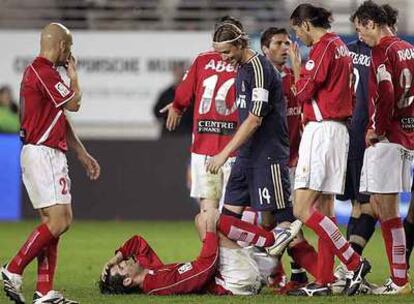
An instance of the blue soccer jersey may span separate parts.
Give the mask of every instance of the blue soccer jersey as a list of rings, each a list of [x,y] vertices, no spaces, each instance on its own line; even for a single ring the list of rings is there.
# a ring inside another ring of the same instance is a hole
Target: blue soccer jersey
[[[354,86],[356,94],[356,103],[353,110],[352,119],[352,125],[350,131],[350,138],[349,159],[356,159],[363,158],[365,147],[365,134],[368,122],[369,113],[368,112],[368,83],[370,70],[371,50],[364,42],[359,40],[349,43],[348,46],[353,62],[354,69],[353,70],[355,79]]]
[[[281,79],[279,74],[268,60],[263,55],[255,54],[251,59],[239,67],[236,79],[236,93],[240,124],[248,117],[249,113],[263,118],[262,124],[247,142],[240,147],[238,157],[247,160],[249,165],[253,167],[258,166],[271,162],[277,162],[283,164],[287,164],[289,157],[289,141],[286,116],[286,103],[284,98]]]

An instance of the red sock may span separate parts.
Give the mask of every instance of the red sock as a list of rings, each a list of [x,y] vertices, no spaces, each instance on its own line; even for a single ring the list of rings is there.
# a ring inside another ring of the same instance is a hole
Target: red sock
[[[299,266],[303,268],[313,276],[316,278],[317,276],[317,263],[314,262],[318,260],[318,255],[313,246],[312,246],[305,240],[299,243],[288,249],[288,251],[294,262],[298,264]]]
[[[331,283],[335,281],[335,276],[334,278],[333,272],[335,261],[335,253],[331,249],[330,245],[322,239],[320,237],[318,240],[318,252],[317,267],[317,271],[316,282],[322,285],[326,285]],[[332,222],[336,223],[335,217],[331,217]]]
[[[26,242],[9,264],[8,269],[11,273],[22,274],[26,266],[37,256],[38,256],[45,246],[49,244],[50,241],[54,239],[54,237],[48,228],[46,224],[42,224],[35,229],[29,237]]]
[[[240,220],[234,217],[221,214],[218,225],[218,230],[230,239],[236,241],[248,242],[252,245],[260,247],[267,247],[273,245],[275,241],[273,233],[265,230],[260,227],[251,224]]]
[[[341,261],[342,263],[346,265],[347,269],[353,271],[359,267],[360,263],[360,256],[354,251],[350,245],[343,236],[333,221],[319,212],[315,210],[308,220],[305,224],[315,232],[330,248]]]
[[[401,218],[398,217],[382,222],[381,223],[382,234],[385,242],[385,245],[391,272],[391,276],[394,283],[399,286],[402,286],[407,283],[407,267],[405,253],[406,255],[406,245],[405,234],[402,223]]]
[[[53,289],[53,283],[54,275],[56,267],[57,255],[57,250],[59,238],[55,238],[50,242],[48,246],[44,248],[37,258],[38,262],[38,267],[37,286],[36,290],[43,295],[47,294],[51,290]]]

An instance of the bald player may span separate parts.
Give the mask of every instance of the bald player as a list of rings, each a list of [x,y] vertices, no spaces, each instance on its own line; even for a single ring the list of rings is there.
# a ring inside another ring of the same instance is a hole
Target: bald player
[[[76,153],[78,159],[85,169],[88,176],[91,180],[96,180],[100,174],[100,167],[98,163],[87,151],[75,133],[66,117],[65,111],[77,112],[80,108],[81,94],[76,67],[76,60],[71,54],[72,36],[69,30],[61,24],[51,23],[42,30],[40,55],[25,69],[21,85],[20,99],[21,107],[21,137],[24,144],[21,153],[22,178],[33,206],[40,214],[41,224],[35,228],[16,255],[1,271],[6,295],[16,304],[26,303],[22,293],[22,275],[27,265],[37,257],[38,266],[36,291],[33,298],[33,304],[50,303],[78,303],[64,298],[62,294],[53,290],[53,281],[56,265],[58,244],[60,235],[67,231],[72,221],[72,215],[70,185],[67,162],[65,154],[69,148]],[[57,70],[57,66],[65,66],[67,77],[71,80],[69,85],[65,84]]]

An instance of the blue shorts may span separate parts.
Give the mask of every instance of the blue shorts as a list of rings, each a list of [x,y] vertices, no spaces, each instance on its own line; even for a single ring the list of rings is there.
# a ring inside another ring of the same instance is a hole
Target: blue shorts
[[[345,190],[343,195],[336,195],[336,199],[343,201],[350,200],[355,200],[362,204],[369,203],[370,197],[369,195],[361,194],[359,191],[361,172],[363,164],[363,157],[356,159],[348,159],[346,177]]]
[[[275,162],[271,162],[253,167],[247,165],[247,161],[237,158],[235,163],[232,168],[228,183],[227,184],[224,203],[233,206],[249,206],[258,211],[273,211],[284,210],[292,207],[290,199],[290,189],[289,170],[287,166]]]

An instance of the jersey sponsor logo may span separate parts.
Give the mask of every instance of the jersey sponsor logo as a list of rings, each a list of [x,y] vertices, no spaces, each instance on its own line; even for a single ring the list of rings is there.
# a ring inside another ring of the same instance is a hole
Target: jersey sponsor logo
[[[255,102],[257,101],[268,102],[269,91],[263,88],[254,88],[252,92],[252,101]]]
[[[315,66],[315,62],[312,60],[308,60],[305,65],[305,69],[309,71],[311,71],[314,67]]]
[[[288,107],[287,110],[287,116],[300,116],[301,114],[301,107],[299,106],[295,106],[297,107]]]
[[[186,263],[184,264],[177,269],[179,270],[177,270],[180,275],[184,274],[184,273],[189,271],[193,269],[193,267],[191,263]]]
[[[414,48],[408,48],[406,49],[398,50],[397,52],[399,59],[400,63],[402,61],[410,60],[414,59]]]
[[[224,61],[220,60],[216,61],[215,59],[211,59],[205,66],[205,70],[209,70],[209,69],[213,70],[217,72],[234,72],[235,70],[234,66]]]
[[[344,57],[348,57],[349,55],[349,49],[344,45],[342,45],[336,48],[335,49],[335,59],[339,59]]]
[[[55,86],[56,89],[62,97],[66,97],[70,92],[64,84],[60,82],[58,82]]]
[[[214,134],[227,136],[225,135],[231,135],[236,131],[237,127],[237,122],[227,121],[202,120],[198,120],[200,121],[197,121],[197,132],[200,134]]]
[[[401,128],[405,130],[406,131],[414,131],[414,117],[404,117],[400,119],[400,122]]]
[[[370,56],[363,54],[359,54],[351,51],[350,54],[351,58],[352,56],[353,64],[356,65],[360,65],[368,67],[370,66],[370,60],[371,60]]]
[[[238,95],[236,102],[237,107],[240,109],[245,109],[247,107],[246,100],[246,95]]]

